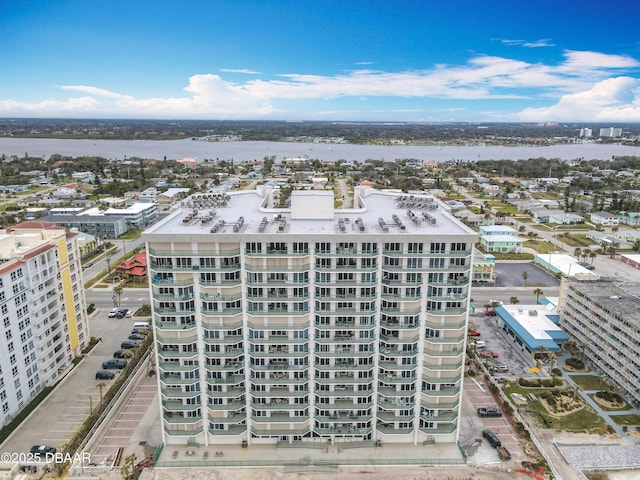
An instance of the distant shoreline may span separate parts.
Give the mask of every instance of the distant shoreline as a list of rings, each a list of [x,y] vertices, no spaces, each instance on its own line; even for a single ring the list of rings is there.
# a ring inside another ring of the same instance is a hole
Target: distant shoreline
[[[541,158],[556,158],[567,161],[578,158],[608,160],[615,156],[640,156],[640,147],[611,144],[579,143],[539,147],[533,146],[415,146],[399,145],[391,146],[339,144],[247,141],[231,142],[214,142],[194,141],[189,139],[177,140],[89,140],[13,138],[0,138],[0,155],[22,157],[26,154],[47,159],[54,153],[69,157],[96,156],[117,160],[122,160],[133,157],[175,160],[191,156],[201,162],[207,159],[241,162],[260,160],[268,156],[276,156],[276,163],[286,158],[303,158],[331,161],[341,160],[362,162],[368,159],[391,161],[410,158],[443,162],[454,160],[464,161]]]

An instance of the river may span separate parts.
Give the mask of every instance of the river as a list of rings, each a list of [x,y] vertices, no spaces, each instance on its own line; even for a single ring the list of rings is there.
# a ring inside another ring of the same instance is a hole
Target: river
[[[48,139],[15,138],[0,138],[0,154],[21,156],[27,155],[47,158],[54,154],[73,157],[86,156],[99,156],[109,159],[122,159],[134,157],[177,160],[186,157],[192,157],[202,161],[206,159],[233,160],[237,162],[260,160],[267,156],[275,156],[277,163],[285,158],[303,157],[325,161],[345,160],[362,162],[368,159],[392,161],[398,159],[411,158],[441,162],[452,160],[461,160],[465,161],[510,159],[515,160],[541,157],[568,160],[579,158],[608,160],[615,156],[640,156],[640,147],[606,144],[585,143],[554,145],[545,147],[525,146],[485,146],[481,145],[465,146],[390,146],[249,141],[233,142],[209,142],[189,140],[151,141]]]

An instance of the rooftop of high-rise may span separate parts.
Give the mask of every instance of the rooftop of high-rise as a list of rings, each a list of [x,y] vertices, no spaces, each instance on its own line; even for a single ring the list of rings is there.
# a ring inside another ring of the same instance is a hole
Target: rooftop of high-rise
[[[182,235],[189,234],[226,233],[271,234],[283,233],[294,234],[377,234],[384,238],[384,234],[457,235],[477,235],[474,231],[452,216],[446,206],[435,197],[425,194],[408,194],[396,191],[381,191],[368,188],[356,188],[354,195],[354,208],[336,209],[333,191],[323,190],[296,190],[292,192],[288,208],[274,208],[273,190],[269,189],[205,194],[195,194],[182,201],[178,209],[145,231],[146,234],[171,234]]]

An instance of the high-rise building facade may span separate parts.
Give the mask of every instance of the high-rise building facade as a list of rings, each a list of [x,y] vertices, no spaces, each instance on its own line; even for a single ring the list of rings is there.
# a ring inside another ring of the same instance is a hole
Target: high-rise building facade
[[[189,196],[182,208],[144,232],[149,260],[160,403],[165,444],[245,444],[287,441],[346,441],[369,440],[415,444],[424,441],[455,442],[458,436],[473,247],[477,234],[453,217],[439,201],[428,195],[409,195],[356,188],[353,209],[335,210],[332,191],[293,191],[289,209],[274,208],[272,190]]]
[[[8,423],[42,388],[53,384],[60,378],[61,374],[72,366],[72,360],[89,342],[90,338],[76,233],[71,233],[53,224],[35,221],[22,223],[0,231],[0,314],[2,321],[0,328],[0,406],[3,424]]]
[[[560,326],[570,337],[582,351],[585,356],[609,381],[627,395],[636,405],[640,404],[640,284],[636,282],[628,282],[601,280],[589,280],[563,279],[561,286],[558,309],[560,314]]]

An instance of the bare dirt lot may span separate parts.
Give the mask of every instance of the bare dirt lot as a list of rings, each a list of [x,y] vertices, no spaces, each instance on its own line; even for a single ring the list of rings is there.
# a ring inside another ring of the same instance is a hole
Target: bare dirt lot
[[[337,472],[317,472],[313,473],[305,472],[287,473],[282,469],[249,469],[165,470],[145,471],[139,480],[307,480],[390,480],[445,480],[506,480],[531,479],[531,475],[506,471],[498,468],[474,467],[407,467],[396,466],[378,469],[365,467],[348,469],[343,467]]]

